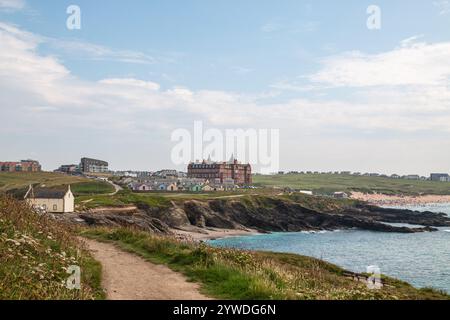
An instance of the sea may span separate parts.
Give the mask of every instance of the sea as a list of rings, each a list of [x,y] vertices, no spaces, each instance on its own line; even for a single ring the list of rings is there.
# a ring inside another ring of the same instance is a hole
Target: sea
[[[286,233],[276,233],[226,238],[208,241],[214,246],[244,249],[294,253],[318,258],[333,263],[353,272],[366,272],[368,266],[376,266],[380,268],[381,273],[406,281],[418,288],[431,287],[443,290],[450,293],[450,227],[445,227],[436,232],[405,234],[366,231],[357,229],[330,231]],[[443,212],[450,216],[450,203],[421,205],[420,207],[408,206],[396,207],[420,211]]]

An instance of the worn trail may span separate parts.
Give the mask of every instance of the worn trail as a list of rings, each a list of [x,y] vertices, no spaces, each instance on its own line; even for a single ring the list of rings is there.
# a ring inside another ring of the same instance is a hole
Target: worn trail
[[[92,253],[95,258],[102,264],[102,285],[109,300],[203,300],[210,299],[199,292],[199,286],[194,283],[188,282],[186,278],[182,275],[173,271],[165,266],[151,263],[135,255],[121,250],[112,244],[83,239],[87,247]]]

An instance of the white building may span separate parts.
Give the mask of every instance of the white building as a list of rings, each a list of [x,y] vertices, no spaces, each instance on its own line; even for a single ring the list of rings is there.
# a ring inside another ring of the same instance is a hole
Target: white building
[[[47,212],[54,213],[67,213],[74,212],[74,196],[69,186],[66,191],[62,190],[40,189],[35,190],[30,184],[30,186],[24,198],[30,206],[41,209]]]

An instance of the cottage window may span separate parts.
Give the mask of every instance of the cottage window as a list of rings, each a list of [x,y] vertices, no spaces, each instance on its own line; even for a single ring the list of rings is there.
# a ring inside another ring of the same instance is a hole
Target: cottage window
[[[57,211],[57,205],[53,205],[53,210],[56,211]]]

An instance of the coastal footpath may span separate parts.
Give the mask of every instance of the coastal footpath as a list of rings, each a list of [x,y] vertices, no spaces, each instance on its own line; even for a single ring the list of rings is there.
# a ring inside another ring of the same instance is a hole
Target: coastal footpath
[[[23,202],[7,197],[0,196],[0,299],[74,299],[79,300],[127,298],[132,299],[175,299],[180,297],[180,288],[184,288],[184,294],[201,299],[336,299],[340,300],[371,299],[450,299],[446,293],[429,288],[417,289],[402,281],[382,276],[383,288],[374,291],[367,286],[367,275],[349,272],[332,264],[313,258],[292,254],[246,251],[211,247],[203,243],[179,237],[171,233],[167,223],[155,217],[163,212],[176,211],[168,219],[179,219],[180,225],[185,225],[181,211],[185,213],[190,226],[195,226],[189,219],[195,216],[197,204],[190,201],[186,202],[187,212],[179,206],[182,202],[160,209],[142,207],[132,211],[108,213],[104,211],[98,214],[99,220],[92,220],[103,227],[85,227],[89,217],[96,217],[95,213],[80,213],[69,226],[66,220],[36,214]],[[68,265],[78,264],[82,269],[81,290],[71,290],[65,286]],[[151,295],[157,291],[153,280],[161,276],[170,281],[163,295]],[[227,199],[224,212],[228,211],[227,206],[238,200]],[[148,280],[138,284],[136,273]],[[212,224],[208,217],[205,221],[205,226]],[[128,224],[129,228],[119,227],[123,224]],[[129,279],[121,282],[114,279]]]

